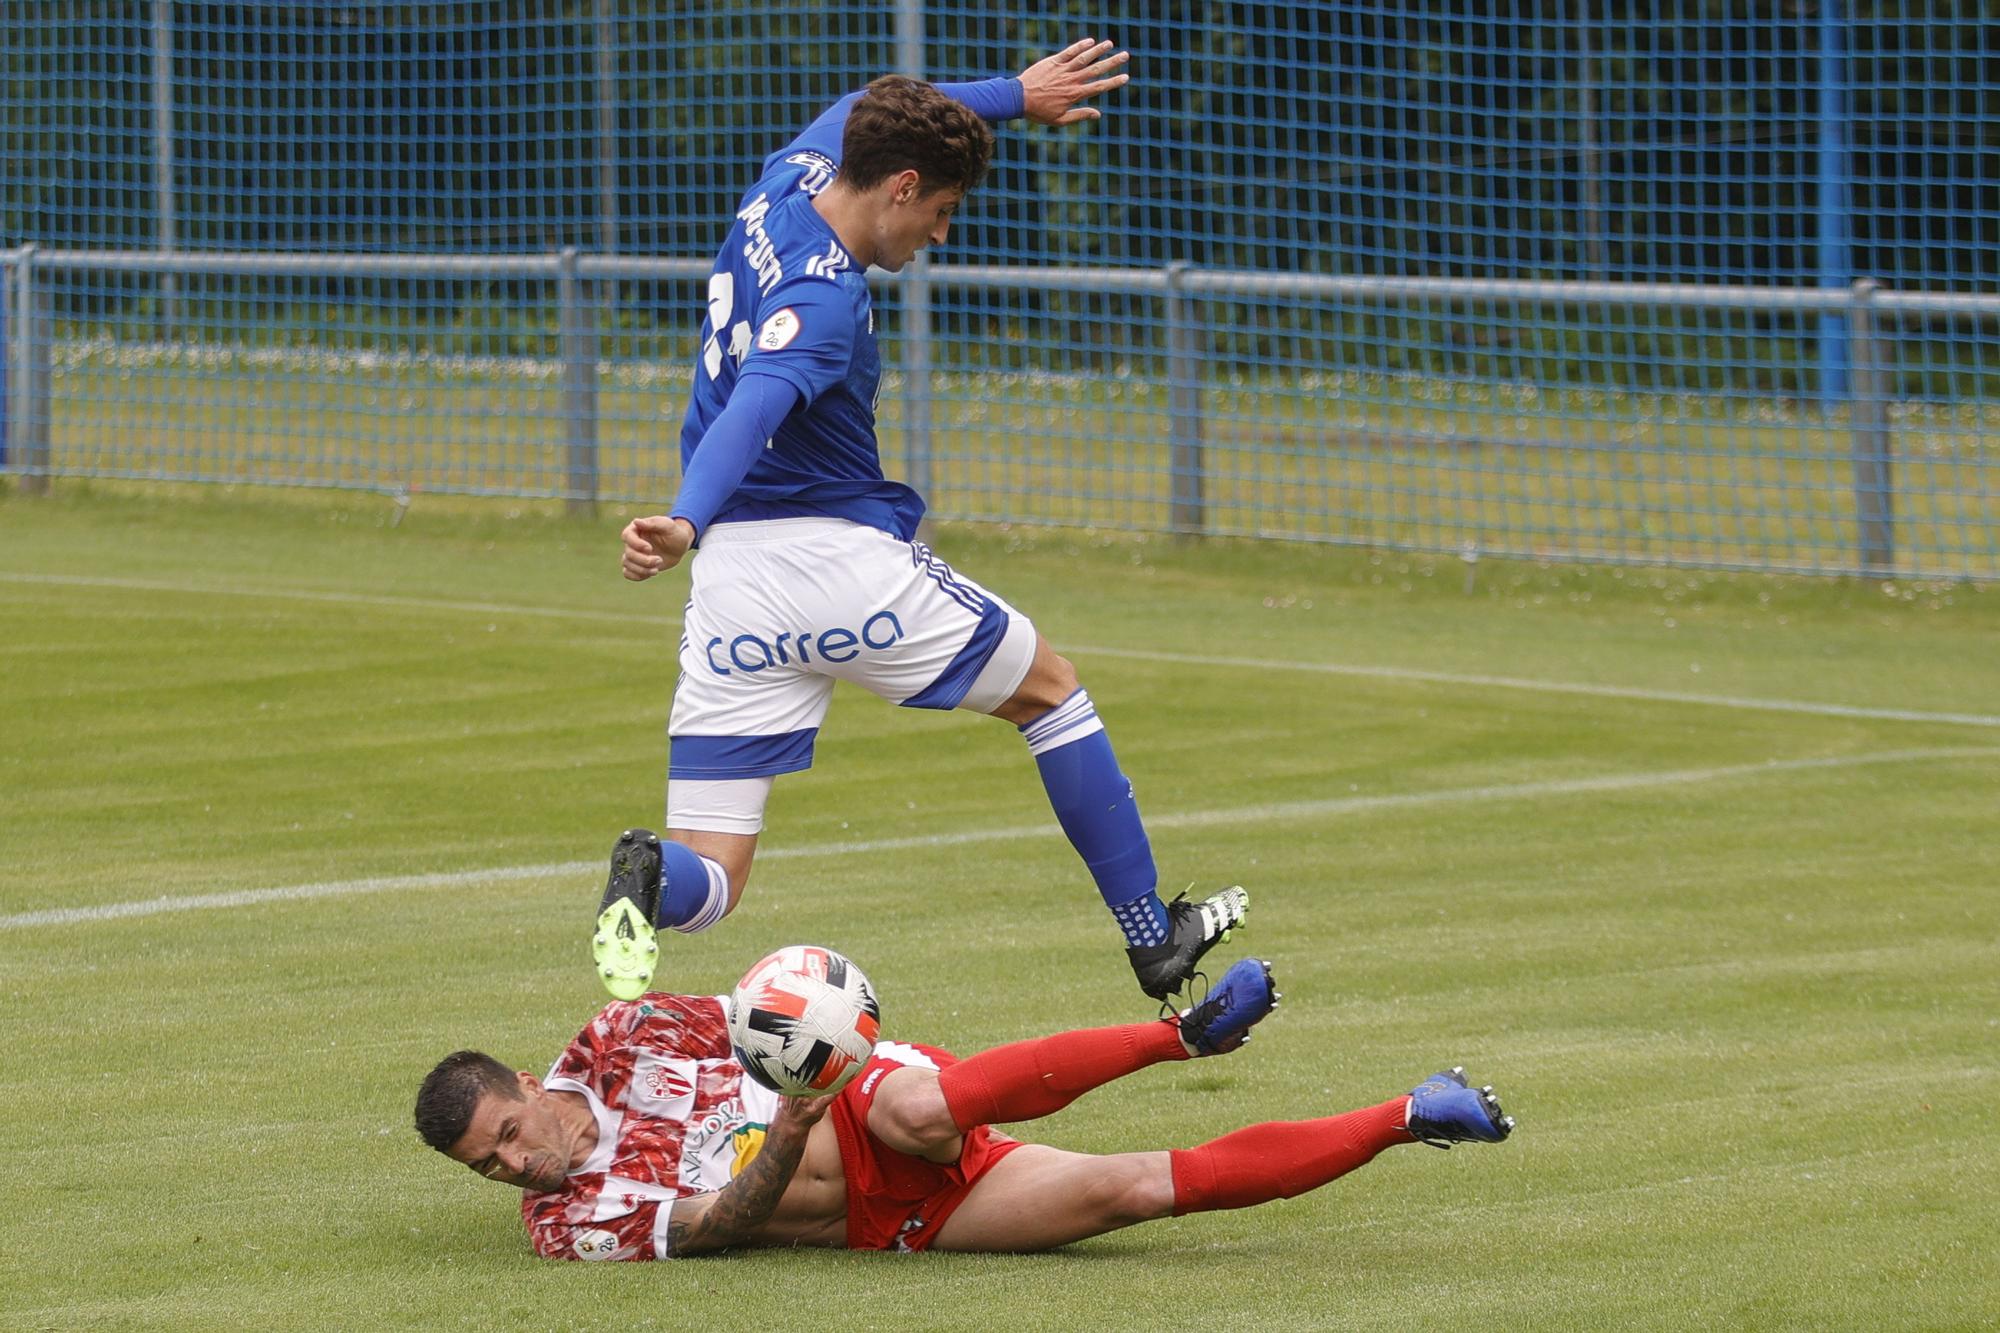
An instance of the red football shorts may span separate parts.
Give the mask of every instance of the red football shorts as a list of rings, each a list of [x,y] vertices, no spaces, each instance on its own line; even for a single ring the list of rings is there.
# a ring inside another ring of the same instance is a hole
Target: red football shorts
[[[875,1095],[889,1072],[910,1066],[942,1069],[957,1062],[956,1057],[937,1047],[884,1041],[859,1076],[837,1095],[829,1113],[839,1142],[846,1182],[847,1206],[847,1248],[912,1252],[927,1249],[940,1229],[988,1169],[1022,1144],[981,1125],[966,1134],[958,1162],[945,1166],[893,1150],[867,1130],[867,1120]]]

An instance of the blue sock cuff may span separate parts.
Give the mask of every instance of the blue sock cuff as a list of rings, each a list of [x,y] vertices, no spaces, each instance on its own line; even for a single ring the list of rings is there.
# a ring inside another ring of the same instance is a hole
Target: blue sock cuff
[[[662,857],[662,884],[655,924],[662,927],[675,927],[686,923],[699,914],[707,903],[710,885],[707,871],[700,857],[685,844],[663,839],[660,846]]]

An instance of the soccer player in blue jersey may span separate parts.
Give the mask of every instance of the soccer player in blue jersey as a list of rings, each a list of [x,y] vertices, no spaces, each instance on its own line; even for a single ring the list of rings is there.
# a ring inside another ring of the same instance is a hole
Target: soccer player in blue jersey
[[[995,142],[986,122],[1021,118],[1056,127],[1099,118],[1084,102],[1124,85],[1127,54],[1088,39],[1033,64],[1017,77],[937,87],[892,75],[842,99],[770,159],[740,205],[709,282],[698,367],[681,437],[683,483],[667,514],[636,519],[623,530],[623,576],[640,582],[674,566],[696,546],[671,722],[666,838],[629,830],[615,847],[593,946],[601,978],[624,999],[644,991],[657,957],[656,926],[698,932],[730,912],[744,889],[774,776],[807,768],[835,680],[848,680],[905,707],[975,710],[1011,721],[1023,732],[1056,814],[1127,940],[1129,959],[1145,994],[1163,1001],[1186,984],[1203,954],[1243,919],[1248,895],[1232,887],[1199,902],[1160,900],[1153,857],[1130,785],[1076,673],[1021,613],[914,540],[925,503],[911,488],[884,478],[874,426],[880,367],[867,269],[901,270],[921,248],[944,242],[955,208],[986,171]]]

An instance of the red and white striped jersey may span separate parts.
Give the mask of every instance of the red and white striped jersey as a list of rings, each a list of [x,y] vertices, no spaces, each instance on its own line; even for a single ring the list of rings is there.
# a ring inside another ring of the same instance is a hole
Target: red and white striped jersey
[[[606,1005],[562,1053],[544,1081],[550,1089],[584,1094],[598,1121],[598,1141],[589,1158],[569,1174],[562,1190],[526,1193],[522,1210],[533,1247],[544,1257],[586,1260],[667,1258],[666,1222],[673,1200],[722,1188],[761,1148],[778,1096],[746,1077],[731,1051],[724,999],[649,992],[637,1000]]]

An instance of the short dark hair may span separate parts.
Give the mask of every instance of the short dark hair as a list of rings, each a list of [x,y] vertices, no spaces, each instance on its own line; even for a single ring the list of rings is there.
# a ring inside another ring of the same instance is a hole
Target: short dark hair
[[[953,187],[968,192],[985,176],[995,146],[992,132],[977,114],[924,82],[891,74],[873,80],[852,107],[844,129],[839,177],[852,189],[867,190],[903,170],[916,169],[926,194]]]
[[[474,1050],[460,1050],[444,1058],[425,1078],[419,1090],[415,1110],[415,1126],[420,1136],[431,1147],[444,1153],[465,1134],[482,1095],[491,1092],[516,1100],[523,1100],[515,1073],[490,1055]]]

